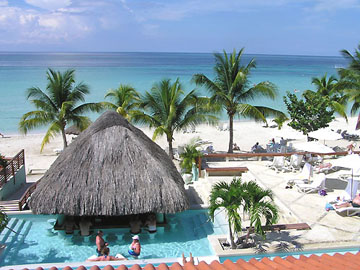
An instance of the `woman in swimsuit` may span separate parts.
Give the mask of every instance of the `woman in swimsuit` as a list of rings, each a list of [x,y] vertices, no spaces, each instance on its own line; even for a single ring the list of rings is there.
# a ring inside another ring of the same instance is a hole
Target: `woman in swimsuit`
[[[103,255],[96,258],[88,259],[86,260],[89,261],[111,261],[126,260],[126,258],[118,258],[113,256],[109,256],[110,250],[108,247],[104,247],[102,251]]]
[[[132,237],[133,240],[129,247],[128,253],[136,259],[140,254],[141,250],[141,246],[139,241],[139,237],[140,236],[136,235]]]

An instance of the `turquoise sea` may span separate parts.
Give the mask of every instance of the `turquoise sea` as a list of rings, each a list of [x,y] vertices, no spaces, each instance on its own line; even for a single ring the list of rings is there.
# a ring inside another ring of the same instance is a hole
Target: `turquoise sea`
[[[105,93],[111,88],[115,88],[120,84],[130,84],[142,93],[150,89],[153,83],[165,78],[180,79],[188,92],[196,87],[190,81],[193,74],[202,72],[213,79],[213,72],[214,58],[212,53],[0,53],[0,133],[13,134],[18,133],[18,123],[21,116],[35,108],[26,100],[25,93],[27,88],[37,86],[44,90],[46,86],[46,71],[49,67],[58,70],[65,70],[73,67],[76,71],[76,82],[82,81],[89,85],[91,92],[86,101],[90,102],[103,101]],[[251,76],[251,83],[257,83],[261,81],[271,81],[277,85],[279,95],[275,101],[261,100],[252,101],[251,104],[265,104],[274,108],[285,110],[282,97],[285,95],[286,91],[295,92],[299,95],[306,89],[313,89],[311,82],[312,77],[327,74],[336,74],[336,68],[346,67],[346,62],[342,57],[306,56],[264,55],[244,55],[243,60],[245,65],[252,58],[256,58],[257,66]],[[207,95],[206,89],[198,89],[202,95]],[[96,114],[91,116],[96,119]]]

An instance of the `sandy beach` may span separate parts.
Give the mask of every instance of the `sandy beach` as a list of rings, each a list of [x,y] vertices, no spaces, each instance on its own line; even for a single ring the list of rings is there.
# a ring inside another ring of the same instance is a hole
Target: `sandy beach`
[[[11,157],[15,155],[23,149],[25,150],[26,166],[28,172],[31,169],[48,169],[57,157],[56,150],[62,149],[63,145],[62,139],[60,135],[52,139],[50,143],[46,145],[42,153],[40,153],[41,142],[44,134],[32,134],[28,135],[17,135],[5,136],[5,138],[0,138],[0,153],[7,157]],[[257,142],[265,148],[267,143],[273,138],[278,142],[283,134],[286,140],[286,134],[294,130],[285,124],[280,131],[276,128],[264,127],[264,123],[256,123],[252,121],[234,121],[234,141],[240,147],[241,151],[250,151],[251,147]],[[229,140],[229,131],[220,131],[217,126],[211,126],[203,124],[196,127],[196,131],[192,133],[179,132],[175,134],[175,139],[173,143],[174,147],[185,144],[195,137],[198,137],[204,141],[210,142],[213,146],[215,151],[227,152]],[[348,123],[342,118],[337,118],[328,126],[335,131],[339,129],[346,130],[350,133],[354,130],[357,117],[350,117]],[[331,147],[337,146],[346,147],[350,142],[342,139],[334,141],[326,141],[325,144]],[[161,146],[164,150],[168,147],[165,136],[157,138],[156,143]],[[141,129],[145,134],[151,138],[153,133],[149,128],[143,127]],[[306,141],[306,136],[301,136],[295,140],[291,140],[292,143]],[[70,144],[74,135],[67,135],[68,141]],[[274,123],[269,121],[269,127]],[[221,126],[226,122],[217,124]]]

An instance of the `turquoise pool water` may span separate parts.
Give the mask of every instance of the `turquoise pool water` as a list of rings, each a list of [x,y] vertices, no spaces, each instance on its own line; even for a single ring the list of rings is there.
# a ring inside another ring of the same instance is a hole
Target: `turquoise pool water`
[[[95,234],[89,237],[82,237],[75,231],[74,236],[68,237],[62,234],[49,232],[49,225],[48,220],[55,216],[16,215],[10,217],[17,222],[13,229],[18,232],[16,234],[12,233],[6,240],[1,239],[9,246],[0,259],[0,266],[41,263],[76,262],[84,261],[89,257],[95,254]],[[208,256],[214,253],[207,239],[207,235],[216,234],[222,234],[214,224],[207,222],[208,218],[206,210],[190,210],[172,216],[172,224],[177,224],[172,226],[167,224],[162,233],[160,228],[152,240],[147,231],[143,230],[140,236],[142,247],[140,259],[181,257],[183,251],[190,252],[195,256]],[[122,229],[104,229],[104,238],[109,244],[111,256],[120,253],[129,258],[128,251],[128,247],[131,242],[131,235],[128,228]]]
[[[327,254],[332,255],[336,253],[340,253],[343,254],[347,252],[355,253],[359,252],[359,247],[355,247],[353,248],[335,248],[329,249],[307,250],[303,250],[287,252],[277,253],[262,253],[250,255],[236,256],[220,257],[220,262],[222,263],[226,260],[228,259],[234,262],[235,262],[240,259],[242,259],[246,261],[248,261],[253,258],[260,260],[265,257],[269,257],[267,258],[272,259],[278,256],[284,258],[288,256],[292,256],[298,259],[300,255],[310,256],[310,255],[314,254],[319,256],[323,254]]]

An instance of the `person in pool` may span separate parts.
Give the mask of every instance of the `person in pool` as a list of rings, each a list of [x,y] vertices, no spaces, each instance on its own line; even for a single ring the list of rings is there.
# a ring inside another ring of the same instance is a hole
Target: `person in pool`
[[[141,250],[141,246],[140,244],[139,237],[138,235],[134,235],[132,238],[133,240],[129,247],[128,253],[136,259],[137,259],[140,254]]]
[[[102,252],[104,248],[108,246],[108,243],[104,241],[103,237],[103,233],[100,229],[96,237],[96,247],[97,247],[96,251],[98,256],[102,256],[103,255]]]
[[[126,258],[122,257],[117,257],[111,256],[109,255],[110,251],[111,250],[107,247],[105,247],[104,249],[103,247],[102,254],[104,255],[94,258],[90,258],[86,260],[89,261],[111,261],[126,260]]]

